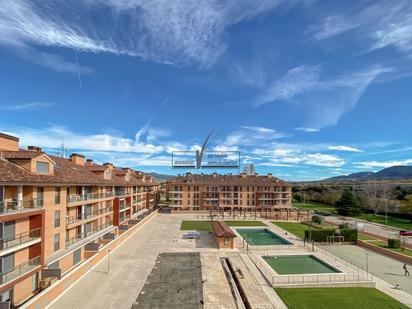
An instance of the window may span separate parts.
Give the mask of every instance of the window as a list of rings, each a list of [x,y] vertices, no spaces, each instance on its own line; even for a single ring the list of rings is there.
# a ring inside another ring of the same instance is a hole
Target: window
[[[60,234],[55,234],[54,237],[54,252],[58,251],[60,248]]]
[[[35,206],[39,207],[43,207],[44,192],[44,188],[42,187],[38,187],[37,190],[37,205]]]
[[[54,214],[54,227],[56,228],[60,227],[60,210],[56,210]]]
[[[48,174],[49,172],[49,163],[47,162],[36,162],[36,173],[43,174]]]
[[[14,268],[14,253],[10,253],[10,254],[2,256],[0,259],[0,272],[5,273],[7,273],[13,270]]]
[[[104,179],[109,180],[111,179],[111,172],[108,170],[107,169],[104,173]]]
[[[55,204],[60,204],[61,200],[61,192],[60,187],[56,187],[55,190]]]

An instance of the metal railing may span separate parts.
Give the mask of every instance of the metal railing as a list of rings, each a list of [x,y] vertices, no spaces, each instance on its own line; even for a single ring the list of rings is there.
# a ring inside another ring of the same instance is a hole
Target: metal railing
[[[11,270],[6,272],[0,273],[0,284],[2,285],[7,283],[15,279],[24,274],[29,272],[35,268],[41,265],[40,260],[40,256],[38,256],[28,261],[16,266]]]
[[[41,230],[39,227],[38,229],[34,229],[29,231],[16,234],[12,237],[8,238],[4,238],[0,239],[0,250],[5,250],[14,247],[41,237]]]
[[[72,245],[89,237],[90,237],[99,232],[110,226],[112,226],[112,222],[107,222],[107,223],[99,225],[97,228],[88,232],[84,232],[79,234],[75,237],[70,238],[67,240],[66,241],[66,248],[71,246]]]
[[[84,220],[95,217],[95,216],[99,216],[99,215],[111,212],[113,209],[112,207],[109,207],[105,208],[96,210],[89,214],[79,214],[75,216],[68,217],[66,221],[68,223],[66,224],[71,224]]]
[[[132,193],[129,191],[115,191],[115,196],[117,197],[130,195]]]
[[[268,269],[271,266],[265,265],[253,254],[248,254],[248,256],[264,276],[266,277],[267,281],[271,283],[272,287],[275,287],[287,285],[299,285],[303,284],[312,285],[328,284],[339,283],[348,283],[371,282],[373,281],[373,275],[365,271],[363,271],[357,268],[357,272],[328,273],[322,274],[312,274],[290,275],[275,275],[273,271]]]
[[[43,207],[44,203],[44,202],[43,198],[37,198],[35,199],[30,199],[16,200],[0,202],[0,214],[11,212],[28,210],[33,209],[38,209]]]
[[[106,198],[109,198],[113,196],[113,193],[111,192],[107,192],[105,193],[90,193],[79,195],[77,195],[73,194],[68,196],[68,203],[74,203],[86,201],[95,200]]]

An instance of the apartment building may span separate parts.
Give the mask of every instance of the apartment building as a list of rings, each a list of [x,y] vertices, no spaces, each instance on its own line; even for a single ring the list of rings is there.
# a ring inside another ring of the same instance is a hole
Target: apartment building
[[[96,253],[102,246],[128,230],[129,224],[144,211],[155,206],[158,184],[154,182],[151,176],[128,168],[118,168],[109,163],[99,165],[79,154],[73,154],[67,159],[47,154],[37,147],[31,145],[26,149],[19,149],[19,138],[0,133],[0,304],[9,302],[13,306],[18,306],[57,279],[74,269],[84,260]]]
[[[205,210],[220,209],[227,210],[277,208],[290,208],[292,199],[291,186],[284,181],[272,176],[272,174],[262,175],[248,175],[244,173],[239,175],[220,175],[216,173],[210,175],[186,173],[184,176],[179,176],[169,180],[166,184],[170,207],[176,210]]]

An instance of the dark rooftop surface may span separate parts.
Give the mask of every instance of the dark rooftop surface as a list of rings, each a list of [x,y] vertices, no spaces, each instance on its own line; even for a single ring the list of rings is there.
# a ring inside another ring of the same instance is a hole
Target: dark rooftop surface
[[[146,281],[144,286],[132,308],[133,309],[163,308],[182,309],[197,309],[203,308],[202,275],[200,257],[199,253],[194,253],[187,252],[183,253],[161,253],[158,257],[155,265]]]

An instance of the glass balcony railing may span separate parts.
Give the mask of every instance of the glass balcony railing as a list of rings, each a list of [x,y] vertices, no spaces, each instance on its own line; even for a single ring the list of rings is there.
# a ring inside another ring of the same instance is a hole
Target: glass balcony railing
[[[130,195],[131,194],[130,191],[125,191],[121,190],[119,191],[115,191],[115,196],[117,197]]]
[[[81,233],[79,234],[75,237],[69,238],[71,239],[66,240],[66,247],[69,247],[80,241],[92,236],[97,233],[103,230],[108,227],[112,226],[112,222],[107,222],[107,223],[100,225],[95,229],[90,231]]]
[[[16,266],[11,270],[6,272],[0,273],[0,284],[2,285],[7,283],[29,272],[35,268],[41,265],[40,255],[28,261]]]
[[[20,233],[17,234],[12,237],[8,238],[4,238],[0,239],[0,250],[4,250],[21,245],[22,244],[29,242],[36,239],[40,239],[41,235],[41,230],[39,227],[38,229],[34,229],[26,232]]]
[[[95,194],[91,193],[80,195],[69,195],[68,198],[68,203],[76,203],[86,201],[96,200],[100,199],[109,198],[113,196],[113,193],[111,192],[108,192],[104,193],[97,193]]]
[[[75,216],[71,216],[67,218],[66,222],[68,223],[66,224],[71,224],[84,220],[95,217],[95,216],[99,216],[99,215],[111,212],[113,210],[112,207],[106,207],[108,208],[99,209],[88,214],[79,214]]]
[[[42,208],[44,204],[43,198],[38,198],[36,199],[30,199],[16,200],[0,202],[0,214],[2,214],[12,212],[29,210]]]

